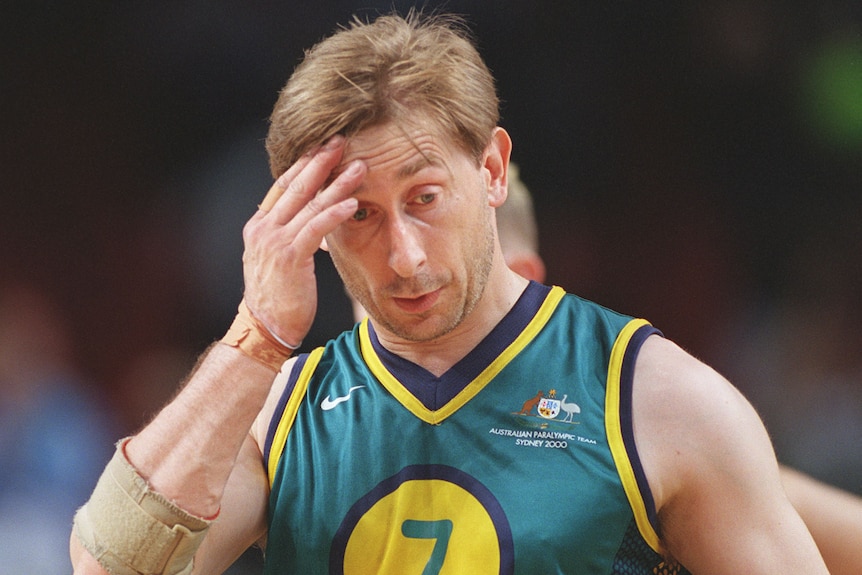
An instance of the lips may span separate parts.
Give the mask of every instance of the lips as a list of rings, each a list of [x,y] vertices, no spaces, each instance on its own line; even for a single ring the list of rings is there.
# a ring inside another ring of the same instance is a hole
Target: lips
[[[423,313],[432,307],[436,302],[440,294],[440,289],[415,297],[394,297],[393,300],[400,309],[408,313],[415,314]]]

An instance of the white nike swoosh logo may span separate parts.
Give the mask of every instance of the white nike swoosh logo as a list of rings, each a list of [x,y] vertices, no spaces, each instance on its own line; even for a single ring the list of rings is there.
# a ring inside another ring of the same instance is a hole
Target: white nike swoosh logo
[[[339,404],[349,400],[351,395],[354,390],[366,387],[363,385],[362,385],[352,387],[348,390],[347,394],[343,396],[337,397],[331,401],[328,394],[321,403],[320,406],[322,410],[327,411],[332,409]]]

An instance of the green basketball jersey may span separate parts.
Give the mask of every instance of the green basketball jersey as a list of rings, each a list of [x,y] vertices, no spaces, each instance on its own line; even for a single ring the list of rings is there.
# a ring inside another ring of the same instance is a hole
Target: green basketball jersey
[[[299,356],[271,424],[264,451],[271,489],[266,574],[406,575],[563,574],[568,575],[686,573],[680,566],[663,562],[651,499],[634,446],[631,421],[631,381],[636,353],[645,338],[657,332],[647,322],[626,317],[555,288],[531,283],[512,310],[469,355],[440,377],[382,348],[368,320],[309,354]]]

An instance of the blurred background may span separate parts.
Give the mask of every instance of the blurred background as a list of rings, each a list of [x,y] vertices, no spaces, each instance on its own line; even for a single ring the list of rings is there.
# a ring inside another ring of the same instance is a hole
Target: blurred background
[[[762,412],[782,461],[862,495],[862,130],[862,3],[852,1],[597,2],[541,0],[427,1],[420,4],[465,14],[498,81],[503,124],[515,141],[513,156],[534,195],[550,282],[628,314],[646,317],[671,338],[730,377]],[[224,0],[127,2],[5,1],[0,8],[0,383],[0,564],[18,574],[70,572],[66,551],[72,512],[85,500],[116,439],[137,429],[168,399],[199,353],[224,333],[242,294],[240,229],[271,184],[263,143],[270,107],[304,50],[356,13],[367,16],[415,4],[400,1],[232,2]],[[306,348],[350,325],[350,308],[326,257],[320,257],[320,282],[327,295]],[[260,572],[255,556],[236,564],[234,573]]]

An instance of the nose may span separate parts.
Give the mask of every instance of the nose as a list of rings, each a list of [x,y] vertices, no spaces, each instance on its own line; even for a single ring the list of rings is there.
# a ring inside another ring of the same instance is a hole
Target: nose
[[[414,276],[426,262],[426,254],[421,237],[421,233],[414,223],[402,217],[396,217],[391,220],[389,226],[389,266],[398,276],[406,278]]]

